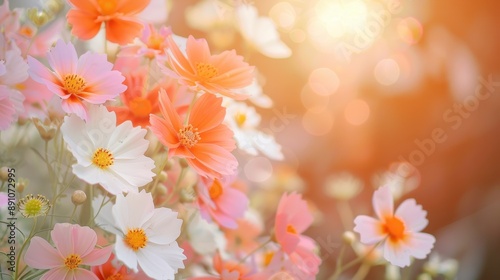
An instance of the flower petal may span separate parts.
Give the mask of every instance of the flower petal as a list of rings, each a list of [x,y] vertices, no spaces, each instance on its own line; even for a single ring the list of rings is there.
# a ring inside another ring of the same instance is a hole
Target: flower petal
[[[384,239],[387,235],[381,231],[382,225],[380,221],[368,216],[362,215],[358,215],[354,220],[355,226],[353,230],[360,234],[360,241],[365,244],[374,244]]]
[[[394,212],[394,202],[392,194],[390,188],[387,186],[382,186],[374,192],[373,197],[373,201],[372,201],[374,209],[376,214],[379,219],[385,219],[387,216],[392,217]]]
[[[45,240],[40,237],[36,236],[31,239],[30,244],[24,256],[24,260],[28,266],[38,269],[50,269],[65,265],[64,264],[64,260],[60,253],[54,248]]]
[[[179,237],[182,224],[182,220],[177,218],[177,213],[167,208],[156,208],[152,217],[143,225],[147,230],[148,241],[153,243],[165,245],[173,242]]]
[[[427,226],[428,222],[426,218],[427,211],[423,210],[422,205],[418,205],[414,199],[408,199],[401,203],[395,212],[395,216],[397,216],[403,220],[407,228],[412,231],[417,232],[421,231]]]

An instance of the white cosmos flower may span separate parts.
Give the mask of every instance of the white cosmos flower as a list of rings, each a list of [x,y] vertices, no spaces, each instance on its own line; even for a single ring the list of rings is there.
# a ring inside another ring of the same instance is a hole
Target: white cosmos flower
[[[116,195],[116,202],[111,210],[114,221],[112,225],[109,225],[110,221],[105,211],[98,215],[96,222],[104,228],[116,235],[115,252],[117,259],[121,261],[128,267],[137,272],[139,267],[150,277],[154,279],[173,279],[179,268],[184,268],[183,262],[186,258],[183,253],[183,249],[179,247],[176,241],[180,234],[182,222],[183,221],[177,218],[177,213],[167,208],[154,208],[152,195],[143,190],[139,193],[129,193],[125,196],[121,194]]]
[[[99,184],[110,193],[115,194],[132,191],[137,192],[138,188],[152,181],[154,174],[151,170],[155,167],[152,159],[143,155],[150,144],[144,137],[147,131],[138,127],[133,127],[130,120],[116,126],[116,114],[107,110],[105,106],[91,106],[89,112],[89,118],[87,123],[74,114],[65,117],[61,130],[65,141],[69,149],[78,162],[73,165],[73,173],[81,179],[90,184]]]
[[[243,38],[253,47],[259,52],[266,56],[273,58],[288,58],[292,53],[291,49],[281,41],[274,22],[269,17],[259,17],[256,7],[246,4],[242,4],[235,8],[236,17],[240,32]]]
[[[233,132],[239,149],[240,149],[252,155],[257,155],[259,151],[269,158],[276,160],[283,160],[283,155],[281,151],[281,147],[275,140],[273,136],[260,131],[257,128],[261,120],[260,115],[258,115],[254,107],[251,107],[242,102],[231,102],[227,104],[225,121]]]

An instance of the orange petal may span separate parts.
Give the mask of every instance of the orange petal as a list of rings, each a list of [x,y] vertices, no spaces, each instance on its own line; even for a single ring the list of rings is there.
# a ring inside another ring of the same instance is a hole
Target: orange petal
[[[189,119],[189,123],[196,127],[200,133],[207,131],[219,125],[224,119],[225,114],[226,110],[221,106],[222,98],[218,98],[211,94],[204,94],[196,101],[192,109]]]
[[[129,15],[138,13],[145,9],[149,4],[151,0],[120,0],[118,4],[117,11],[124,14],[128,14]]]
[[[116,43],[120,45],[124,45],[131,42],[133,39],[141,34],[143,27],[141,23],[131,19],[115,18],[106,22],[106,39],[111,42]]]
[[[67,19],[68,23],[72,25],[72,34],[79,38],[84,40],[88,40],[94,37],[99,31],[101,26],[101,22],[95,22],[96,17],[90,13],[84,12],[85,11],[71,9],[67,15]]]

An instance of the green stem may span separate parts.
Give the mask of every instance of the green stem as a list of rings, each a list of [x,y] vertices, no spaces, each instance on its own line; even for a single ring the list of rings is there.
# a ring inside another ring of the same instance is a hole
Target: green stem
[[[25,247],[34,235],[37,224],[37,217],[34,218],[34,219],[32,228],[28,237],[23,243],[20,250],[18,254],[19,257],[21,257]],[[22,262],[19,260],[18,260],[15,267],[14,278],[14,279],[18,279],[19,264]]]

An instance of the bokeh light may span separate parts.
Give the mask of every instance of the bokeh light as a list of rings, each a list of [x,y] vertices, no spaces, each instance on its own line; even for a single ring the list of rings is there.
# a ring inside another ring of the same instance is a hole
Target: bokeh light
[[[349,102],[346,106],[344,111],[344,115],[347,122],[353,125],[360,125],[366,122],[368,119],[370,115],[370,108],[367,102],[361,99],[354,99]]]
[[[253,157],[245,164],[244,169],[244,173],[247,179],[253,182],[259,183],[268,180],[272,176],[273,172],[273,166],[269,159],[262,157]]]
[[[397,82],[400,76],[400,67],[398,63],[393,59],[384,59],[378,62],[374,70],[374,75],[377,82],[383,85],[389,86]]]
[[[419,42],[423,35],[423,27],[421,23],[416,19],[412,17],[408,17],[401,20],[399,22],[397,26],[397,30],[400,37],[404,42],[411,45],[411,44],[415,44]]]
[[[321,136],[326,134],[330,132],[334,123],[334,119],[330,112],[326,111],[317,112],[313,110],[309,110],[302,116],[302,124],[305,130],[312,135],[317,136]]]
[[[330,95],[334,94],[337,90],[339,86],[340,82],[338,75],[332,70],[328,68],[317,68],[311,72],[308,82],[312,90],[319,95]]]
[[[270,18],[274,20],[277,24],[280,27],[287,30],[291,29],[294,26],[297,16],[296,12],[294,8],[290,3],[286,2],[278,2],[270,9],[269,14]]]

